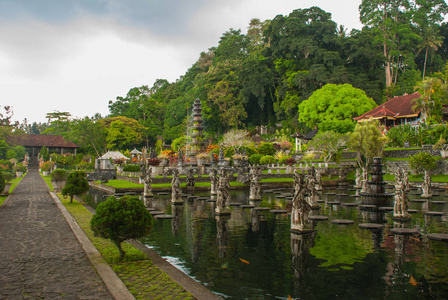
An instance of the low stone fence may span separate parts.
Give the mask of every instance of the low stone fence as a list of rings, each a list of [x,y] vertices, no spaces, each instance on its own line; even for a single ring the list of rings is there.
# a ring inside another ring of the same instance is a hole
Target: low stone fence
[[[410,168],[409,161],[385,161],[383,162],[385,166],[384,171],[390,174],[393,174],[397,172],[399,167],[412,174],[416,173]],[[436,169],[430,173],[437,175],[448,175],[448,161],[444,160],[438,160],[437,163]]]

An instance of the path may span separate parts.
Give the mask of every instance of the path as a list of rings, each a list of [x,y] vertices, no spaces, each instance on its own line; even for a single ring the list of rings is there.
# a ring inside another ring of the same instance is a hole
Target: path
[[[51,197],[47,185],[36,169],[30,169],[25,178],[21,181],[7,201],[0,209],[0,299],[113,299],[87,257],[57,206]]]

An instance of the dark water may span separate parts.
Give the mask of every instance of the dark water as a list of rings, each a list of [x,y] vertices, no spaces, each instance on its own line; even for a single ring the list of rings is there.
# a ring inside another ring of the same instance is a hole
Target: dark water
[[[417,202],[412,202],[409,208],[418,210],[412,216],[412,220],[403,226],[418,228],[421,236],[401,236],[390,233],[391,228],[401,225],[392,219],[392,212],[369,210],[328,203],[336,201],[361,204],[362,199],[349,196],[326,195],[327,192],[352,195],[355,191],[339,190],[324,190],[321,196],[321,209],[312,213],[329,216],[329,220],[316,222],[313,234],[299,235],[290,233],[290,218],[288,214],[277,214],[232,206],[232,216],[222,217],[214,216],[214,202],[207,202],[208,194],[195,194],[196,199],[185,199],[183,205],[171,205],[169,196],[157,196],[146,202],[147,206],[175,215],[174,219],[156,220],[151,234],[140,240],[180,269],[215,292],[228,299],[285,299],[289,297],[296,299],[448,299],[448,247],[446,243],[429,240],[426,233],[448,233],[445,217],[424,215],[425,210],[448,212],[448,205]],[[288,190],[263,192],[263,201],[249,203],[247,191],[232,192],[232,202],[290,210],[291,202],[283,197]],[[382,223],[385,227],[379,231],[360,229],[357,224],[370,222]],[[88,201],[94,207],[105,198],[92,192]],[[330,222],[335,219],[349,219],[354,221],[354,225],[337,225]],[[429,201],[448,199],[441,191],[439,196],[434,197]],[[418,195],[410,195],[410,199],[419,199]],[[383,206],[393,206],[391,202]]]

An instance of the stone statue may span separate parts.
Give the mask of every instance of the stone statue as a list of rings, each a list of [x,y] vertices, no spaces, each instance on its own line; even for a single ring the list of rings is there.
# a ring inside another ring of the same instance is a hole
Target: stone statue
[[[180,177],[178,169],[173,169],[173,175],[171,183],[172,193],[172,197],[171,201],[174,203],[182,203],[182,199],[181,198],[182,192],[180,186],[181,182],[179,177]]]
[[[209,176],[211,185],[210,194],[212,195],[216,195],[217,193],[218,178],[217,177],[217,169],[215,168],[210,168],[209,172]]]
[[[189,187],[194,187],[195,183],[195,179],[193,173],[193,169],[191,168],[189,168],[187,172],[186,182],[186,186]]]
[[[249,199],[252,200],[261,200],[261,187],[259,183],[259,177],[257,169],[252,168],[251,171],[251,175],[250,192]]]
[[[180,167],[183,167],[183,158],[184,154],[183,154],[182,150],[179,149],[178,154],[178,161],[177,165]]]
[[[152,169],[150,165],[148,164],[148,160],[144,159],[140,165],[140,166],[142,173],[142,177],[144,185],[144,189],[143,196],[146,197],[152,197],[153,195],[151,181],[152,183]]]
[[[217,199],[216,206],[215,210],[216,214],[230,214],[230,209],[228,205],[230,201],[230,195],[228,191],[229,187],[230,189],[230,184],[228,180],[226,168],[222,168],[219,172],[218,188],[217,195]]]
[[[219,153],[219,159],[220,161],[224,160],[224,152],[223,148],[220,148]]]
[[[354,188],[361,188],[361,175],[360,170],[358,167],[356,170],[355,180],[355,184]]]
[[[295,187],[295,191],[292,202],[291,221],[291,230],[302,231],[311,231],[311,225],[308,221],[309,214],[311,210],[311,206],[307,200],[307,198],[309,195],[309,184],[306,184],[304,180],[304,175],[296,172],[297,176],[297,182]]]
[[[322,178],[321,180],[322,175],[320,171],[318,169],[315,174],[315,181],[316,179],[315,190],[318,191],[322,191]]]
[[[402,170],[403,174],[404,189],[405,191],[409,191],[410,189],[409,179],[409,175],[407,171],[406,170]]]
[[[431,177],[429,171],[425,170],[425,172],[423,178],[422,189],[422,193],[421,197],[425,198],[429,198],[432,197],[432,196],[430,192],[431,188]]]
[[[300,174],[299,176],[298,170],[294,170],[293,177],[293,187],[291,191],[292,195],[295,195],[296,192],[296,188],[298,184],[300,179]]]
[[[317,192],[316,188],[315,168],[311,167],[306,171],[308,172],[307,187],[308,191],[308,195],[307,199],[308,203],[312,206],[316,206],[317,204],[318,190]]]
[[[404,173],[402,169],[398,169],[398,172],[396,173],[395,186],[394,209],[394,217],[399,218],[409,218],[410,216],[408,212],[409,200],[407,196],[407,193],[405,189]]]
[[[366,167],[362,167],[362,178],[363,178],[361,182],[361,191],[362,193],[366,193],[370,192],[369,190],[368,181],[368,177],[369,177],[367,168]]]

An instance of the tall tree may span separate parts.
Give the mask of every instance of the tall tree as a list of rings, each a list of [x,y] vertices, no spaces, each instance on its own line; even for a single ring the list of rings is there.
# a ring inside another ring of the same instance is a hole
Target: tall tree
[[[405,63],[402,58],[405,58],[402,47],[403,42],[415,36],[410,29],[412,17],[411,10],[411,4],[409,0],[363,0],[359,7],[360,15],[360,20],[363,24],[374,28],[377,32],[379,38],[378,41],[382,44],[384,59],[384,66],[386,87],[390,88],[397,78],[399,69]]]
[[[414,100],[414,104],[412,108],[415,112],[416,111],[421,109],[422,118],[424,122],[431,118],[431,111],[436,105],[437,98],[435,96],[436,92],[442,83],[440,79],[432,77],[427,77],[426,79],[420,82],[415,86],[415,90],[421,94],[421,97]]]
[[[443,43],[443,37],[438,35],[438,31],[432,26],[431,27],[427,27],[423,30],[422,35],[422,41],[420,45],[419,46],[418,52],[425,50],[424,66],[423,71],[422,80],[424,80],[426,71],[426,68],[428,56],[429,51],[437,51],[438,47],[440,47]]]

